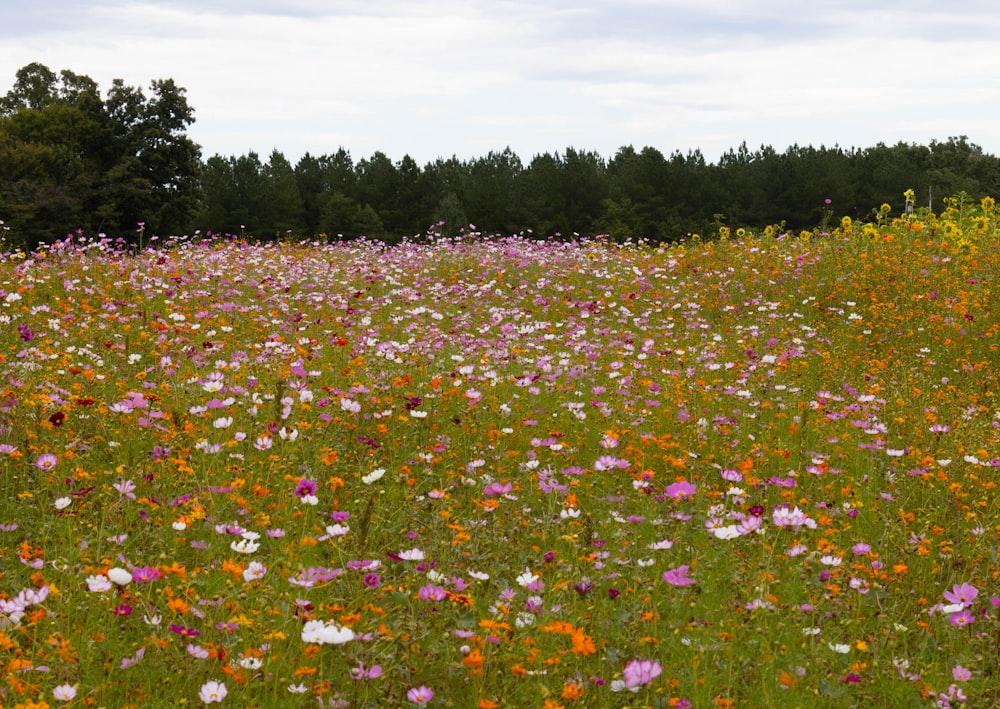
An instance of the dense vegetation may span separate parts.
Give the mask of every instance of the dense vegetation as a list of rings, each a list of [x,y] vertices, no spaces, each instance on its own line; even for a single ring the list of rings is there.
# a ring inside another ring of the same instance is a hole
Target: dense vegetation
[[[74,237],[38,251],[0,254],[0,560],[0,703],[11,708],[189,706],[370,708],[779,707],[1000,707],[1000,508],[996,503],[1000,450],[1000,290],[1000,226],[992,199],[870,221],[836,220],[827,236],[759,235],[661,245],[475,236],[402,243],[178,239],[139,250]]]
[[[184,133],[195,117],[182,89],[169,80],[152,82],[150,96],[117,80],[102,100],[95,81],[66,70],[57,75],[42,64],[31,64],[18,71],[14,86],[0,102],[0,218],[25,246],[51,241],[75,230],[134,238],[139,223],[159,235],[191,233],[198,229],[268,238],[282,235],[352,237],[362,234],[389,241],[424,232],[429,225],[444,222],[444,232],[453,234],[473,221],[481,232],[554,236],[610,234],[613,239],[641,238],[673,242],[689,233],[716,233],[720,227],[762,226],[784,222],[792,229],[815,227],[829,216],[828,203],[841,215],[868,216],[871,206],[894,200],[911,187],[922,205],[960,191],[978,197],[1000,193],[1000,160],[961,136],[925,146],[902,143],[859,149],[793,146],[781,153],[766,145],[754,151],[743,144],[710,164],[699,151],[666,155],[654,147],[622,147],[610,160],[590,151],[574,149],[534,156],[527,164],[508,149],[469,159],[441,158],[421,167],[408,155],[397,161],[380,152],[355,161],[346,149],[318,156],[306,154],[294,165],[277,149],[264,161],[256,153],[202,160],[200,149]]]

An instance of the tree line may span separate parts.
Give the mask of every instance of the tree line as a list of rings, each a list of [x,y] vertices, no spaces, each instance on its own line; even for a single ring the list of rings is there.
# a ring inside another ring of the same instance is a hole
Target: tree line
[[[830,212],[860,218],[882,203],[899,204],[903,190],[913,189],[923,204],[963,191],[973,196],[1000,195],[1000,160],[963,136],[923,145],[903,143],[862,148],[791,146],[781,153],[768,145],[752,150],[744,143],[711,163],[699,151],[664,153],[653,147],[622,147],[608,160],[595,152],[573,148],[536,155],[527,164],[508,148],[470,159],[440,158],[421,167],[407,154],[396,162],[380,151],[356,161],[343,147],[333,154],[304,155],[294,165],[276,148],[263,162],[257,153],[202,159],[200,148],[185,133],[195,117],[182,88],[169,79],[152,81],[148,94],[117,79],[103,97],[93,79],[67,70],[57,73],[37,62],[18,70],[13,88],[0,100],[0,217],[8,233],[28,246],[48,242],[77,230],[136,240],[137,231],[164,235],[215,232],[279,239],[285,236],[336,239],[362,235],[391,242],[434,229],[453,235],[473,223],[480,233],[529,233],[542,238],[605,234],[616,240],[635,238],[670,242],[692,233],[713,234],[722,226],[759,228],[774,223],[796,230],[817,227]]]

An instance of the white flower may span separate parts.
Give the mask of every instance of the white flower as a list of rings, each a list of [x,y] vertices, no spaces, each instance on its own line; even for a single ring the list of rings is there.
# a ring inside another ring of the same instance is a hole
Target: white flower
[[[66,702],[71,700],[76,697],[77,691],[74,686],[67,684],[56,686],[52,691],[53,697],[57,700]]]
[[[239,553],[246,554],[250,554],[256,552],[259,548],[260,544],[256,541],[245,539],[241,539],[230,544],[231,549]]]
[[[471,577],[477,580],[484,581],[489,580],[490,576],[486,573],[475,571],[469,571],[468,574]]]
[[[106,576],[101,574],[94,576],[88,576],[86,580],[88,586],[88,590],[92,592],[105,592],[112,589],[113,585]]]
[[[572,507],[561,510],[560,515],[561,519],[578,518],[582,512],[575,508]]]
[[[179,520],[172,523],[172,528],[177,531],[181,531],[185,530],[187,526],[185,522]]]
[[[300,503],[308,505],[313,506],[317,505],[319,501],[317,495],[305,495],[300,498]]]
[[[62,510],[70,506],[73,500],[69,497],[61,497],[55,500],[54,505],[57,510]]]
[[[828,643],[829,648],[833,651],[842,654],[846,654],[850,652],[850,645],[844,644],[840,644]]]
[[[737,525],[726,525],[728,526],[718,527],[712,530],[714,536],[719,539],[727,540],[736,538],[741,536]]]
[[[327,623],[317,620],[307,621],[300,636],[304,642],[323,645],[324,644],[343,644],[354,639],[354,632],[349,628],[345,627],[341,627],[333,623]]]
[[[245,657],[238,660],[237,664],[241,667],[251,670],[257,670],[263,665],[262,660],[255,657]]]
[[[526,587],[535,581],[539,579],[538,575],[533,573],[530,569],[526,569],[526,571],[522,574],[517,577],[516,581],[521,587]]]
[[[308,687],[304,684],[301,683],[297,685],[289,685],[287,689],[290,693],[297,694],[303,694],[308,691]]]
[[[205,683],[201,688],[199,692],[199,697],[204,704],[217,703],[221,703],[228,693],[227,687],[223,683],[212,680]]]
[[[262,563],[255,561],[251,561],[243,572],[244,580],[248,582],[262,578],[266,574],[267,568]]]
[[[821,631],[821,629],[817,627],[809,627],[801,629],[803,634],[809,636],[813,636],[818,635]]]
[[[334,524],[326,527],[326,536],[327,538],[343,536],[349,532],[349,525]]]
[[[410,410],[410,417],[421,419],[426,418],[428,412],[416,410]]]
[[[825,565],[835,567],[839,566],[842,562],[842,558],[830,555],[825,555],[820,558],[820,562]]]
[[[672,548],[673,542],[669,540],[663,540],[661,541],[654,542],[648,545],[648,548],[654,550],[664,550]]]
[[[362,477],[362,482],[366,484],[366,485],[370,485],[378,480],[383,477],[386,471],[382,468],[377,468],[368,474]]]
[[[399,552],[400,559],[414,561],[422,561],[425,557],[424,552],[419,549],[415,548],[410,550]]]
[[[130,572],[122,568],[116,567],[110,569],[107,574],[108,579],[119,586],[124,586],[129,584],[133,580]]]

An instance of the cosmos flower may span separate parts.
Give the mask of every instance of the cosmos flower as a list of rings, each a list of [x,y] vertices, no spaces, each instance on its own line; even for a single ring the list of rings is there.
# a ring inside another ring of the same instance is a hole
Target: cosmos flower
[[[428,687],[421,685],[421,686],[409,689],[407,692],[407,700],[414,704],[421,706],[426,704],[434,697],[434,692]]]
[[[678,586],[685,586],[694,584],[695,580],[686,576],[689,568],[688,565],[683,565],[669,570],[663,573],[662,577],[665,582],[671,585]]]
[[[199,697],[204,704],[221,703],[228,693],[226,686],[222,683],[214,680],[210,680],[201,686],[199,693]]]

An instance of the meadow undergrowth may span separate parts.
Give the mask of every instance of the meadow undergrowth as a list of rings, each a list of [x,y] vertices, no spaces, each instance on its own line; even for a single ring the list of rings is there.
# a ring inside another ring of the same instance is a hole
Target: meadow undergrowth
[[[918,211],[894,219],[886,204],[868,225],[845,220],[831,233],[782,234],[779,230],[666,246],[433,235],[390,248],[371,242],[254,244],[238,238],[169,240],[137,252],[78,236],[31,253],[6,253],[0,266],[0,705],[108,707],[222,704],[252,707],[596,707],[994,706],[1000,703],[1000,515],[996,489],[1000,468],[998,221],[990,198],[978,204],[955,198],[940,214]]]

